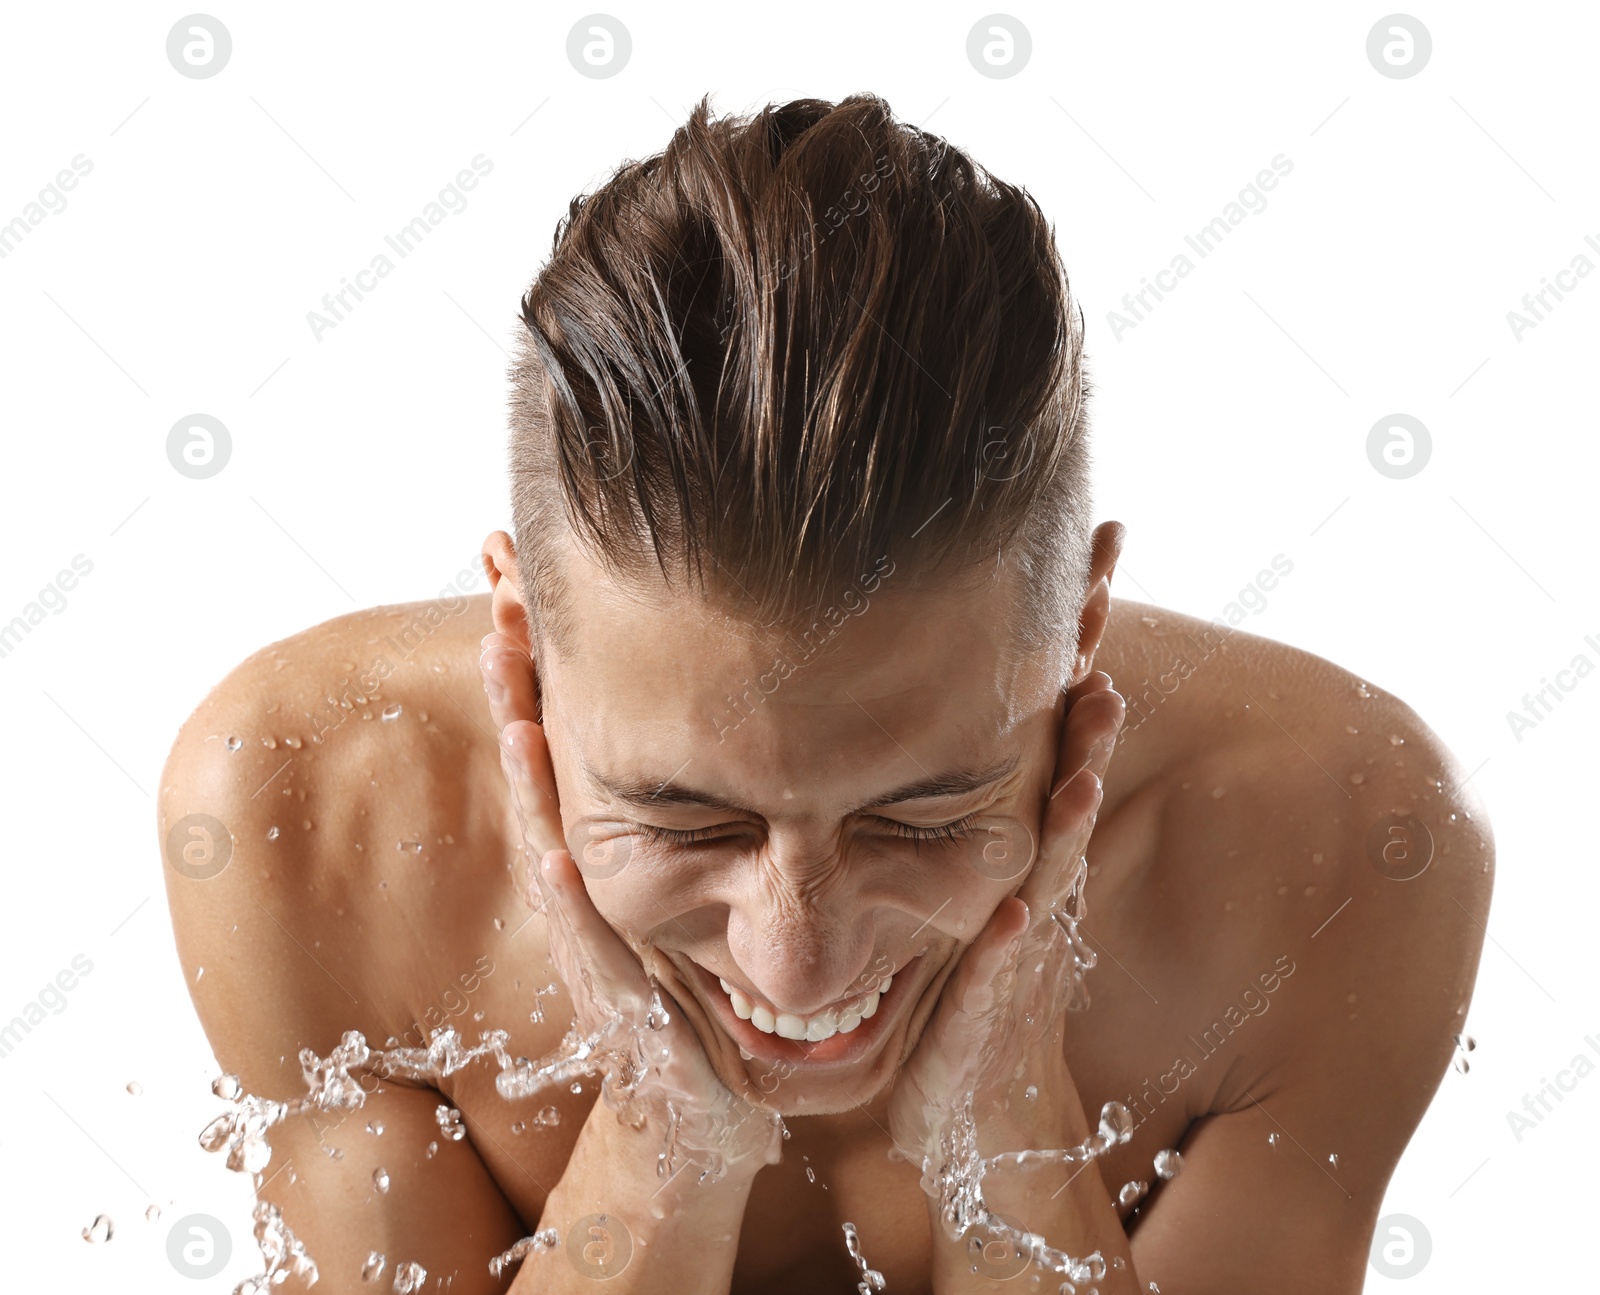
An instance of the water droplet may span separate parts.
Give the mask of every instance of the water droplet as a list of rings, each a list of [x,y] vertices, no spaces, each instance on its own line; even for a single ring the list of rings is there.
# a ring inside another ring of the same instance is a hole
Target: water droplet
[[[242,748],[243,743],[242,739],[236,736],[229,736],[226,740],[226,747],[231,752],[235,752]]]
[[[297,736],[290,736],[285,738],[285,744],[288,748],[296,750],[301,749],[302,745],[302,740]]]
[[[109,1241],[113,1234],[113,1224],[109,1216],[102,1214],[96,1217],[91,1225],[82,1229],[81,1235],[86,1242],[97,1244]]]
[[[1269,1146],[1276,1147],[1281,1143],[1281,1135],[1276,1132],[1270,1132],[1267,1138]]]
[[[414,1260],[397,1266],[394,1272],[393,1284],[392,1288],[396,1295],[413,1295],[421,1289],[427,1277],[427,1270]]]
[[[382,721],[393,721],[399,718],[402,713],[402,706],[398,703],[391,703],[382,710],[381,715]]]
[[[1335,1168],[1339,1168],[1339,1157],[1337,1153],[1330,1153],[1328,1157],[1328,1162],[1331,1167]]]
[[[126,1086],[126,1090],[130,1095],[137,1096],[142,1093],[142,1085],[136,1080],[129,1082]]]
[[[542,1108],[537,1114],[534,1121],[537,1126],[544,1127],[553,1127],[560,1124],[560,1111],[553,1105]]]
[[[575,1094],[580,1094],[584,1091],[581,1082],[575,1081],[570,1086],[570,1091]]]
[[[376,1136],[382,1136],[385,1126],[381,1120],[375,1120],[367,1123],[366,1128],[367,1132]]]
[[[1099,1129],[1100,1135],[1112,1144],[1119,1144],[1127,1141],[1134,1133],[1134,1122],[1132,1114],[1126,1106],[1119,1102],[1112,1101],[1105,1104],[1100,1114]]]
[[[380,1166],[373,1171],[372,1180],[375,1188],[382,1193],[387,1193],[390,1186],[390,1177],[388,1172],[385,1168]]]
[[[270,750],[275,750],[277,746],[276,738],[271,736],[262,737],[262,742],[265,747]]]
[[[1036,1100],[1038,1091],[1036,1085],[1029,1084],[1024,1091],[1024,1095],[1025,1099],[1031,1101]]]
[[[516,1121],[511,1124],[510,1129],[511,1133],[515,1135],[520,1135],[525,1131],[526,1125],[521,1121]]]
[[[1473,1036],[1465,1033],[1454,1035],[1456,1045],[1461,1051],[1470,1052],[1474,1050],[1476,1046],[1476,1042]]]
[[[496,917],[493,921],[494,926],[497,931],[504,929],[505,924],[503,919]]]
[[[1470,1071],[1470,1063],[1468,1059],[1465,1055],[1457,1055],[1454,1060],[1454,1068],[1460,1073],[1465,1074]]]
[[[1348,775],[1349,780],[1352,784],[1359,785],[1365,782],[1365,774],[1359,771],[1355,771]]]
[[[425,1158],[432,1159],[437,1154],[438,1148],[437,1142],[430,1142],[425,1150]]]
[[[422,848],[422,843],[419,841],[402,841],[397,843],[397,849],[401,852],[421,853]]]
[[[445,1104],[440,1104],[436,1109],[436,1118],[442,1133],[450,1140],[459,1141],[465,1136],[466,1130],[463,1124],[460,1111]]]
[[[1156,1154],[1154,1158],[1154,1169],[1159,1178],[1166,1180],[1174,1179],[1183,1169],[1183,1160],[1180,1152],[1175,1149],[1164,1149]]]
[[[148,1222],[157,1222],[161,1216],[161,1210],[159,1205],[152,1203],[145,1212],[145,1217]]]
[[[267,830],[266,837],[269,840],[278,840],[281,833],[279,826],[273,825]]]
[[[1405,744],[1405,739],[1401,736],[1391,734],[1388,739],[1390,744],[1397,747]]]
[[[214,1095],[224,1100],[231,1101],[237,1100],[242,1090],[240,1082],[236,1075],[225,1073],[214,1079],[211,1086]]]
[[[1364,699],[1370,699],[1372,694],[1367,684],[1363,681],[1357,681],[1354,688],[1358,696]]]
[[[1142,1181],[1132,1181],[1123,1185],[1118,1194],[1118,1202],[1122,1207],[1127,1208],[1134,1206],[1142,1199],[1148,1190],[1148,1184]]]
[[[370,1283],[380,1280],[386,1264],[386,1256],[381,1252],[373,1250],[369,1253],[361,1269],[362,1280]]]
[[[1212,799],[1221,799],[1226,793],[1226,788],[1222,787],[1214,787],[1211,793]]]
[[[808,1182],[815,1183],[816,1179],[814,1168],[807,1166],[805,1171]]]

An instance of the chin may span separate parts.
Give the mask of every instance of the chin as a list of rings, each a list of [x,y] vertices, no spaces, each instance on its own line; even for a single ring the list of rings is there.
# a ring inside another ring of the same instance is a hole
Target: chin
[[[897,1069],[880,1063],[862,1067],[853,1073],[838,1073],[828,1076],[786,1073],[780,1068],[768,1068],[753,1060],[744,1063],[734,1057],[734,1074],[722,1076],[726,1085],[753,1105],[786,1117],[837,1115],[859,1111],[890,1091]]]

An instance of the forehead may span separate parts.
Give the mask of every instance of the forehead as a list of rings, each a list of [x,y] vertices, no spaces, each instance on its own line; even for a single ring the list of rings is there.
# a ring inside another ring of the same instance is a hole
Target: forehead
[[[1059,646],[1021,658],[1012,651],[1014,595],[1007,582],[988,580],[938,592],[896,590],[892,576],[870,588],[859,584],[824,602],[813,624],[766,632],[738,619],[737,613],[680,586],[615,581],[586,557],[569,549],[567,571],[573,626],[565,652],[547,654],[547,713],[582,765],[616,784],[677,781],[749,806],[793,798],[861,803],[877,791],[956,770],[986,767],[1018,746],[1017,731],[1027,718],[1053,706],[1061,656]]]

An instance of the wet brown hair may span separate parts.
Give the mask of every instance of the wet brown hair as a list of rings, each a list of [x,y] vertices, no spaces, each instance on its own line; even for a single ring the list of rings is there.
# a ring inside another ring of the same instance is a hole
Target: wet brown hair
[[[552,254],[522,299],[523,329],[511,371],[513,526],[525,602],[537,640],[563,650],[573,630],[556,555],[568,535],[618,580],[693,578],[697,589],[759,627],[797,626],[888,555],[895,590],[948,586],[1014,568],[1019,596],[1016,640],[1033,648],[1054,637],[1072,648],[1089,566],[1090,511],[1083,329],[1049,226],[1030,193],[994,178],[946,140],[896,120],[882,98],[856,94],[837,103],[808,98],[715,120],[705,98],[660,154],[625,164],[558,222]]]

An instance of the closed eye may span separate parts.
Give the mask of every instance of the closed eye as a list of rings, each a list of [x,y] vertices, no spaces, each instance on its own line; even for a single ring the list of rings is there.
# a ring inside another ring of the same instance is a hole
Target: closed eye
[[[724,827],[715,826],[707,828],[685,830],[664,828],[648,824],[638,823],[635,828],[649,842],[672,845],[686,845],[705,842],[710,838],[710,834],[725,831]]]
[[[911,825],[895,820],[880,817],[876,820],[885,827],[891,835],[910,840],[954,842],[966,834],[975,824],[979,816],[976,812],[947,824],[928,827]],[[726,833],[726,826],[715,826],[697,829],[671,829],[648,824],[638,823],[635,828],[651,843],[681,846],[708,842],[720,838],[715,834]]]
[[[931,827],[912,826],[892,819],[878,819],[889,828],[890,834],[913,840],[954,842],[966,834],[977,821],[979,814],[974,812],[950,823]]]

